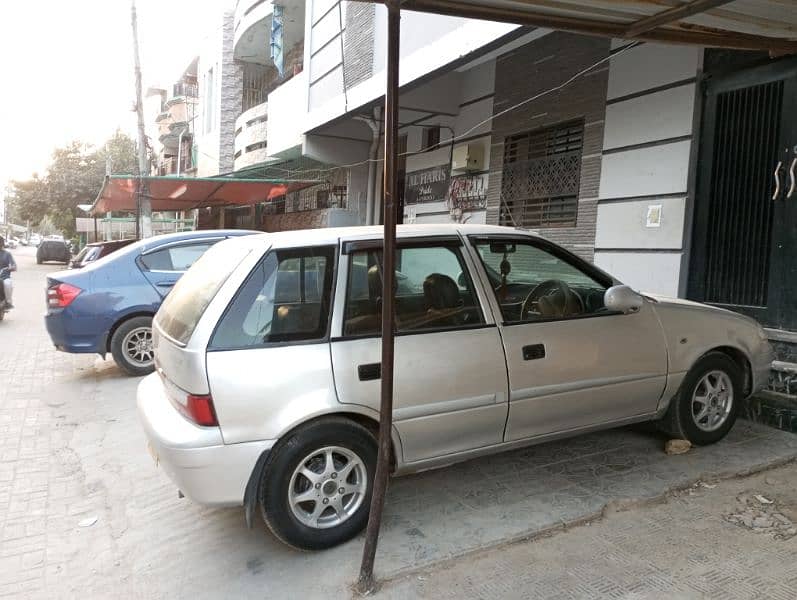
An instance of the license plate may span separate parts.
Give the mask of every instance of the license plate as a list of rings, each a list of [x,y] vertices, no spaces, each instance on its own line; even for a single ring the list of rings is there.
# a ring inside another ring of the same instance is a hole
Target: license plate
[[[155,466],[158,467],[159,465],[159,457],[155,449],[149,441],[147,444],[147,448],[148,452],[152,458],[155,463]]]

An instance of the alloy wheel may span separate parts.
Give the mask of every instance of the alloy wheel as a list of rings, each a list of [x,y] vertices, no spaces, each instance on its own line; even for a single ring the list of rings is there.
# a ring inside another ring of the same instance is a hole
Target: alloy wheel
[[[122,342],[122,348],[128,360],[137,367],[147,367],[151,365],[154,359],[154,355],[152,329],[148,327],[140,327],[131,330],[125,337]]]
[[[349,519],[359,509],[365,498],[367,489],[367,470],[364,462],[357,454],[346,448],[335,446],[328,446],[314,451],[306,456],[295,469],[291,478],[288,493],[289,505],[293,515],[306,526],[317,529],[324,529],[337,526]]]
[[[733,393],[733,386],[729,375],[723,371],[714,370],[705,374],[698,382],[693,392],[691,406],[692,417],[695,424],[700,430],[707,432],[716,431],[725,423],[732,410],[734,398]]]

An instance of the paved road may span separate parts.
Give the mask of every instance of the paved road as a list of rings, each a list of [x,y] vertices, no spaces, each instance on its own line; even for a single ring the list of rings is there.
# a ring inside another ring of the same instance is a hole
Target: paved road
[[[14,251],[21,270],[14,276],[17,308],[0,325],[0,597],[39,598],[290,598],[348,597],[359,566],[362,538],[321,554],[296,553],[277,542],[260,527],[245,529],[242,509],[208,510],[178,497],[175,488],[151,462],[135,412],[134,395],[138,380],[124,376],[113,363],[90,355],[67,355],[53,350],[43,326],[45,274],[60,267],[36,264],[31,248]],[[378,575],[391,578],[471,551],[527,536],[558,523],[575,521],[600,513],[605,503],[628,497],[653,497],[706,473],[733,474],[797,456],[797,436],[740,423],[726,442],[673,459],[661,453],[662,440],[648,433],[625,430],[610,431],[505,454],[394,481],[390,487],[377,560]],[[427,589],[409,587],[408,595],[427,595]],[[563,579],[562,584],[579,596],[571,581]]]

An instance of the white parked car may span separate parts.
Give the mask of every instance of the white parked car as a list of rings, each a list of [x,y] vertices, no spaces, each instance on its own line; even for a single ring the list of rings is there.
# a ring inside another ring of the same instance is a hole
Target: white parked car
[[[601,270],[553,244],[521,230],[490,226],[399,226],[398,231],[394,418],[393,469],[399,475],[561,437],[643,421],[658,421],[667,432],[700,445],[717,442],[732,428],[743,398],[765,386],[772,356],[764,331],[753,319],[693,302],[640,295]],[[258,504],[267,525],[280,539],[296,547],[319,550],[352,538],[366,524],[375,460],[380,387],[381,229],[363,227],[264,234],[223,241],[207,252],[177,284],[156,315],[154,333],[157,372],[140,382],[137,405],[154,458],[184,494],[203,505],[245,505],[248,522]]]

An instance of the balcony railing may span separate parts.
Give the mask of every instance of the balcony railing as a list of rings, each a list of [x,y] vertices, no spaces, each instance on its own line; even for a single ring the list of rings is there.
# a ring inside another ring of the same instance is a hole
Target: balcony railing
[[[245,112],[254,107],[265,102],[267,98],[267,93],[265,89],[248,88],[244,88],[242,96],[242,112]]]
[[[177,157],[169,157],[162,160],[159,170],[159,175],[170,175],[177,174],[178,161]],[[182,174],[189,170],[193,167],[191,154],[190,151],[183,154],[180,159],[180,173]]]
[[[173,97],[179,97],[181,96],[193,98],[198,98],[198,88],[197,84],[191,83],[186,83],[182,82],[173,85]]]

